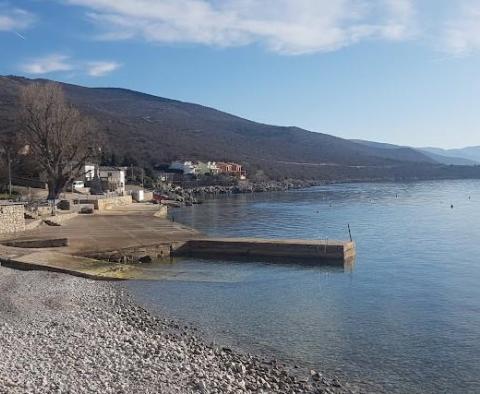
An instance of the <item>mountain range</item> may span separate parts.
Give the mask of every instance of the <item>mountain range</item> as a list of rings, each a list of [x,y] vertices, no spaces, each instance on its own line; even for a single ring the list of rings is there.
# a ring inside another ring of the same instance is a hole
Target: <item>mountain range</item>
[[[473,146],[469,147],[454,149],[447,149],[435,148],[431,147],[419,148],[423,153],[431,157],[436,157],[440,156],[444,160],[452,159],[455,161],[458,159],[462,159],[466,161],[467,165],[473,165],[480,164],[480,146]],[[453,164],[458,164],[454,162]]]
[[[457,149],[446,149],[429,147],[421,148],[410,148],[417,151],[425,155],[436,162],[449,165],[460,165],[471,166],[480,164],[480,146],[475,147],[469,147]],[[409,148],[407,147],[391,144],[355,139],[351,141],[361,144],[372,147],[387,149]]]
[[[99,129],[107,138],[106,150],[120,156],[132,158],[141,165],[151,167],[177,159],[233,161],[242,163],[251,175],[261,170],[270,177],[276,179],[289,178],[335,180],[421,179],[471,177],[480,177],[480,169],[468,165],[448,166],[434,158],[436,153],[392,145],[387,148],[376,144],[348,140],[291,126],[277,126],[258,123],[204,106],[160,97],[121,88],[89,88],[71,84],[61,83],[68,100],[87,115],[95,119]],[[0,80],[0,133],[14,127],[19,87],[35,82],[44,83],[49,80],[35,80],[14,76],[2,76]]]

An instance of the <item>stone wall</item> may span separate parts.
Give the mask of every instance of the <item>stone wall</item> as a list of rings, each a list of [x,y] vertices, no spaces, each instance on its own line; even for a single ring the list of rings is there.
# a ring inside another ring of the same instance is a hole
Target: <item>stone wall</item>
[[[124,206],[132,204],[132,197],[128,195],[128,196],[111,197],[109,198],[101,199],[97,200],[98,204],[95,209],[102,210],[107,210],[115,208],[120,206]]]
[[[78,200],[78,204],[92,204],[95,210],[107,210],[112,209],[116,207],[129,205],[133,203],[132,196],[129,195],[125,196],[89,199],[87,198]]]
[[[47,224],[60,225],[61,225],[67,221],[78,216],[78,212],[72,212],[70,213],[66,213],[58,214],[54,216],[45,217],[44,220]]]
[[[22,231],[25,231],[24,206],[20,204],[21,205],[9,204],[4,205],[0,205],[0,234],[9,234]]]
[[[160,218],[167,218],[168,214],[168,207],[165,205],[160,205],[159,208],[160,209],[156,212],[155,212],[154,216]]]

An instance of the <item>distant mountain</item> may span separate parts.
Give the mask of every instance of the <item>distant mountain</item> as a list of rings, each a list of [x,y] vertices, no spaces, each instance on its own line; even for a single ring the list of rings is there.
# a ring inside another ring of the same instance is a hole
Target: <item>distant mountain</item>
[[[273,126],[254,122],[204,106],[154,96],[121,88],[88,88],[70,84],[61,83],[68,99],[82,111],[95,119],[100,129],[108,137],[105,149],[119,156],[132,158],[142,165],[151,166],[176,159],[223,160],[236,161],[245,165],[250,175],[261,169],[272,178],[286,178],[336,180],[413,179],[464,177],[480,177],[476,172],[463,168],[450,169],[440,165],[426,155],[411,148],[399,147],[390,149],[359,143],[325,134],[309,131],[296,127]],[[36,82],[48,82],[44,80],[33,80],[21,77],[0,77],[0,132],[11,128],[17,107],[17,96],[19,87]]]
[[[480,146],[469,147],[456,149],[446,149],[427,147],[423,148],[419,148],[419,150],[427,154],[440,155],[444,157],[451,158],[456,158],[456,159],[460,158],[468,161],[473,164],[480,164]]]
[[[448,151],[442,149],[436,148],[409,148],[387,143],[381,143],[369,141],[361,140],[352,140],[352,141],[369,146],[378,148],[389,149],[410,149],[421,153],[425,155],[435,162],[447,165],[471,166],[479,164],[479,162],[464,157],[460,154],[448,154]]]
[[[433,163],[438,163],[440,162],[430,156],[430,155],[412,148],[408,147],[385,143],[376,142],[357,139],[354,139],[350,141],[372,148],[377,149],[382,149],[392,154],[393,153],[400,155],[406,160],[413,161],[418,161],[419,155],[422,157],[422,161]]]

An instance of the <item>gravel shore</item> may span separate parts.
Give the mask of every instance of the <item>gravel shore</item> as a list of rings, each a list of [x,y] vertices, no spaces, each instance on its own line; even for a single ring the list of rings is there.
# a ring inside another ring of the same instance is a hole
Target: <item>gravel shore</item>
[[[207,344],[191,329],[181,326],[177,322],[156,317],[131,301],[118,286],[104,282],[98,282],[56,273],[30,271],[24,272],[0,267],[0,393],[251,393],[349,393],[357,391],[337,381],[328,379],[313,371],[294,370],[275,362],[269,362],[258,356],[236,353],[229,349]]]

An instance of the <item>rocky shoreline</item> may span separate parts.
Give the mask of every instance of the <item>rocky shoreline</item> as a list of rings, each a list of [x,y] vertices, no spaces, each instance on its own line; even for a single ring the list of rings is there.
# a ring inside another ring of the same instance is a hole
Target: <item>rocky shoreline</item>
[[[360,391],[334,379],[330,379],[317,372],[298,369],[257,355],[245,354],[207,343],[197,331],[173,320],[159,318],[133,302],[120,285],[83,279],[55,273],[31,271],[26,272],[0,267],[0,352],[0,393],[86,393],[90,392],[117,393],[354,393]]]
[[[249,193],[257,193],[283,191],[305,188],[325,184],[325,182],[315,181],[293,180],[285,180],[283,181],[248,182],[240,182],[236,185],[225,186],[223,185],[216,185],[192,187],[185,187],[173,185],[168,188],[164,191],[170,200],[187,205],[199,203],[205,199],[221,195]]]

